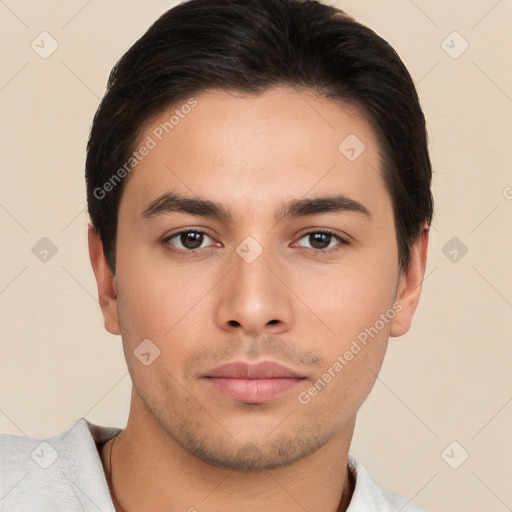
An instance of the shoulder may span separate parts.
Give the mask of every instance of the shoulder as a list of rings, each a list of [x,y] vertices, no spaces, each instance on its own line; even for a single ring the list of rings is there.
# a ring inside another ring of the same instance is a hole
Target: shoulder
[[[7,511],[69,511],[90,510],[82,504],[84,498],[80,496],[84,489],[101,502],[108,504],[108,492],[98,452],[97,445],[111,437],[119,430],[93,425],[83,418],[76,422],[72,428],[55,437],[44,440],[5,434],[0,434],[0,512]],[[105,510],[112,510],[105,505]]]
[[[390,492],[383,490],[375,484],[366,470],[353,456],[349,455],[348,460],[348,467],[355,477],[356,483],[352,499],[346,512],[395,512],[399,511],[404,512],[430,512],[406,497]]]

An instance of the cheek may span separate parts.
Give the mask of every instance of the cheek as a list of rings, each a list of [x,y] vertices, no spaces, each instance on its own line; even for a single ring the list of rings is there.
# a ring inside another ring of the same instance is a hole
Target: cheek
[[[375,261],[370,263],[352,262],[345,262],[341,265],[332,265],[320,266],[313,270],[309,268],[294,273],[295,285],[294,290],[308,308],[318,316],[329,329],[325,328],[325,335],[329,337],[334,341],[333,346],[340,348],[350,339],[357,336],[362,330],[373,325],[381,314],[385,313],[393,304],[394,294],[398,279],[398,265],[391,262],[381,262]]]
[[[160,363],[169,358],[172,352],[171,366],[177,366],[181,358],[187,356],[188,350],[193,349],[193,344],[190,340],[204,340],[204,321],[212,316],[208,314],[209,302],[209,292],[216,280],[212,269],[200,269],[190,264],[178,264],[170,262],[163,249],[147,248],[142,246],[127,249],[119,238],[120,256],[117,263],[118,305],[122,336],[126,354],[130,354],[144,339],[151,339],[161,350]]]
[[[132,272],[125,268],[123,272],[119,271],[120,318],[122,325],[127,328],[146,329],[146,334],[161,338],[193,308],[195,303],[198,308],[202,291],[190,277],[182,273],[168,271],[165,273],[134,268]]]
[[[323,291],[308,295],[310,307],[329,328],[322,328],[323,336],[314,335],[319,324],[315,319],[304,322],[302,333],[305,338],[316,338],[315,351],[323,359],[324,367],[314,381],[309,383],[307,388],[303,389],[297,400],[306,407],[305,413],[312,418],[320,418],[324,415],[327,420],[333,409],[337,411],[336,418],[339,427],[355,413],[371,391],[385,355],[391,322],[395,314],[392,291],[395,284],[394,280],[380,276],[380,281],[376,284],[376,276],[368,275],[359,275],[354,267],[351,272],[337,274],[338,279],[316,279],[317,286]]]
[[[191,282],[184,273],[170,272],[153,272],[149,266],[139,267],[123,266],[119,265],[119,316],[125,356],[134,384],[140,393],[146,397],[147,403],[151,403],[151,395],[170,396],[168,386],[172,387],[174,395],[180,388],[182,369],[185,361],[190,357],[195,345],[189,341],[204,339],[204,335],[193,320],[199,315],[204,316],[203,306],[197,295],[198,291],[186,291]]]
[[[318,268],[316,272],[296,273],[296,284],[302,283],[297,294],[302,294],[303,300],[316,315],[304,315],[301,332],[305,338],[316,339],[315,350],[322,358],[325,366],[315,382],[306,389],[302,390],[304,394],[299,399],[300,403],[310,403],[309,411],[313,417],[322,413],[327,404],[340,404],[338,419],[341,423],[357,410],[372,388],[384,358],[392,320],[396,314],[393,308],[394,292],[398,277],[398,266],[392,258],[369,262],[355,261],[334,267]]]

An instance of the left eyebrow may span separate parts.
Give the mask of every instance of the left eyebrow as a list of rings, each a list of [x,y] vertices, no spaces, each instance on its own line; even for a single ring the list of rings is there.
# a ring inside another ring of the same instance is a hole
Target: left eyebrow
[[[285,204],[281,208],[275,215],[276,222],[288,218],[297,218],[303,216],[308,216],[326,213],[333,213],[353,212],[362,214],[371,219],[371,215],[368,209],[361,203],[343,195],[336,196],[316,197],[317,198],[295,200]]]

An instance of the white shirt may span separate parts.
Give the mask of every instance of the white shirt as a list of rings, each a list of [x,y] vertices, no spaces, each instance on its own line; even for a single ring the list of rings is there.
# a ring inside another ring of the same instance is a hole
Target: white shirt
[[[71,429],[58,436],[44,441],[12,435],[0,434],[0,512],[115,512],[108,487],[98,449],[103,444],[120,431],[116,428],[110,428],[93,425],[81,417]],[[404,497],[384,491],[375,485],[362,465],[353,456],[348,456],[348,468],[355,475],[356,484],[352,499],[347,512],[429,512]]]

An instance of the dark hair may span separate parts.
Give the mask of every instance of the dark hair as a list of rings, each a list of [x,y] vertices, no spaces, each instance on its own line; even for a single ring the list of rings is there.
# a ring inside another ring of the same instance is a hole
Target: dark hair
[[[432,216],[431,171],[425,122],[413,81],[401,60],[391,46],[374,32],[338,9],[313,0],[189,0],[164,13],[117,63],[110,74],[106,93],[94,118],[87,149],[86,172],[88,208],[92,223],[100,235],[108,264],[114,272],[118,208],[126,175],[136,163],[127,167],[145,122],[165,108],[207,89],[215,88],[257,94],[273,86],[284,85],[312,90],[321,96],[355,105],[367,116],[378,137],[382,152],[385,180],[393,202],[400,267],[405,270],[409,263],[411,246],[425,223],[430,224]]]

